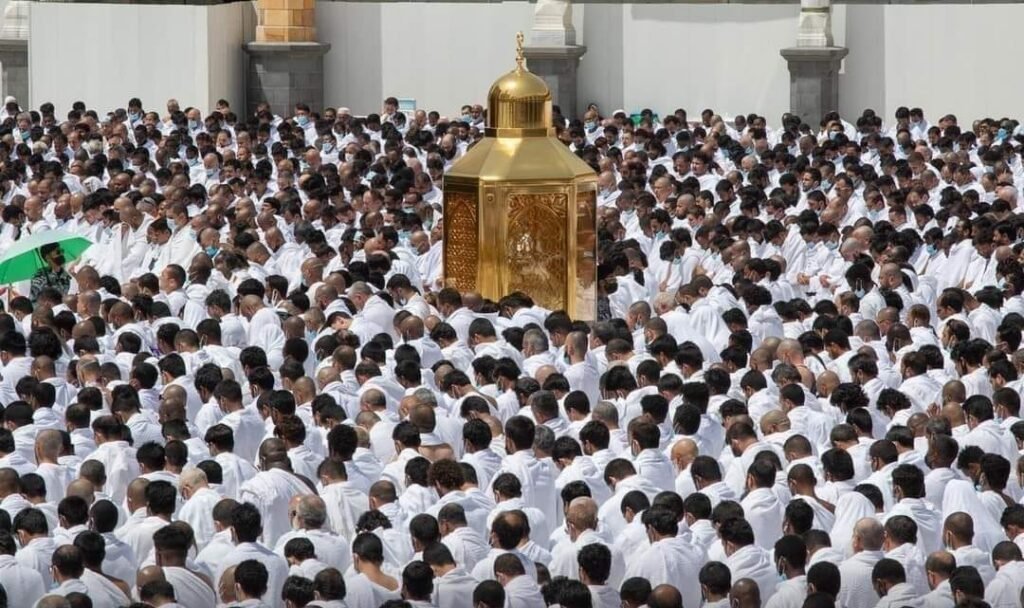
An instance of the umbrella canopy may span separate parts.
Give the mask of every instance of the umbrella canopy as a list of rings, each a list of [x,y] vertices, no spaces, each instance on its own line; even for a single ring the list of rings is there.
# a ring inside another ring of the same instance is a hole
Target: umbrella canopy
[[[62,231],[52,230],[37,233],[19,240],[0,259],[0,284],[10,284],[32,278],[38,270],[47,266],[39,251],[42,246],[54,244],[59,246],[68,264],[76,259],[89,247],[93,244],[90,240],[82,236]]]

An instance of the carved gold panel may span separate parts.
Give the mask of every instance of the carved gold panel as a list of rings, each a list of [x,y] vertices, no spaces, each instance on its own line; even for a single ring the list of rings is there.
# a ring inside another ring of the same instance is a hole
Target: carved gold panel
[[[563,192],[548,193],[510,193],[506,196],[507,220],[507,236],[505,244],[506,269],[508,274],[507,292],[522,291],[529,294],[541,306],[551,309],[562,309],[567,306],[566,287],[568,272],[568,195]]]
[[[476,195],[464,192],[450,192],[445,194],[444,234],[443,245],[443,263],[445,284],[463,292],[477,290],[477,274],[479,258],[478,235],[478,212]]]

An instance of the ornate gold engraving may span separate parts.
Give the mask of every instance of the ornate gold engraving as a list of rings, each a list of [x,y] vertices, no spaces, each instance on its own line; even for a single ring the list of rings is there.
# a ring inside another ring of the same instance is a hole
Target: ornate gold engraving
[[[541,306],[559,308],[565,307],[565,283],[567,271],[567,246],[566,239],[567,195],[562,193],[528,194],[519,193],[507,195],[508,220],[506,248],[506,257],[510,274],[508,292],[521,291],[529,293]]]
[[[445,281],[446,285],[464,292],[475,290],[478,261],[477,222],[477,198],[471,194],[462,192],[446,192],[444,223],[444,252],[443,261]]]

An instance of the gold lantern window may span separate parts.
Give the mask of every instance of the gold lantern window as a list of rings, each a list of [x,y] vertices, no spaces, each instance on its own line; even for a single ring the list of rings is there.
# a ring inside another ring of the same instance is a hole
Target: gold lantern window
[[[517,67],[498,79],[490,88],[485,136],[454,164],[444,178],[443,259],[445,284],[466,293],[472,291],[494,300],[518,290],[527,294],[539,305],[552,310],[563,309],[574,319],[591,320],[596,319],[596,206],[597,176],[591,167],[568,150],[556,137],[552,122],[552,97],[545,81],[526,70],[522,53],[522,33],[517,36]]]

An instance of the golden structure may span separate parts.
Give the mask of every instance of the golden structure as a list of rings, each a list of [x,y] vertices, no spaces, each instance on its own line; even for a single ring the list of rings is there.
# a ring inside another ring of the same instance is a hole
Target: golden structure
[[[494,301],[517,290],[528,294],[537,304],[551,310],[564,309],[573,319],[596,320],[596,210],[597,176],[591,167],[568,150],[556,137],[552,122],[552,96],[545,82],[525,68],[522,50],[523,35],[518,33],[516,68],[499,78],[489,89],[485,136],[454,164],[444,178],[444,223],[443,250],[445,284],[463,292],[475,291]]]

